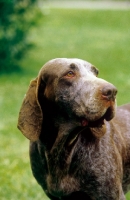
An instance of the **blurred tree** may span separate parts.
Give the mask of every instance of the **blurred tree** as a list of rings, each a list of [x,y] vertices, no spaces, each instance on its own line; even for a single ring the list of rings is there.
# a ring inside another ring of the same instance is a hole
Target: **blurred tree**
[[[0,72],[10,72],[19,69],[18,61],[21,59],[30,46],[30,45],[27,40],[27,36],[29,32],[29,28],[35,24],[37,20],[36,20],[41,13],[36,5],[37,0],[0,0]]]

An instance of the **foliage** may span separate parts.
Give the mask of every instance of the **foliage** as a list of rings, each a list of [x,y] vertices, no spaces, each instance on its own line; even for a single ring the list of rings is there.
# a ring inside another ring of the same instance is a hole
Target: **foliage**
[[[29,44],[26,36],[30,33],[29,32],[30,27],[34,25],[37,17],[40,14],[36,5],[37,0],[0,0],[0,71],[3,72],[9,72],[17,68],[18,70],[18,66],[19,62],[30,46],[30,44]]]

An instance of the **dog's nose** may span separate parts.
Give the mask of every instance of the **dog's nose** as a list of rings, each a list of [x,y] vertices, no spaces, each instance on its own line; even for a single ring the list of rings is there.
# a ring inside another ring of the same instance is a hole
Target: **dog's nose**
[[[107,85],[102,88],[102,97],[105,99],[110,101],[110,100],[114,101],[116,97],[117,91],[116,87],[114,85],[110,84]]]

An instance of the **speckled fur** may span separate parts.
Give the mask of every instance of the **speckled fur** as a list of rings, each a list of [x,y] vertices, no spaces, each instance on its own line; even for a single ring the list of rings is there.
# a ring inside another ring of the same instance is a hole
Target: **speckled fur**
[[[115,92],[110,98],[104,96],[104,88],[109,88],[116,92],[115,87],[106,81],[97,77],[97,69],[87,62],[79,59],[55,59],[50,61],[41,69],[37,78],[32,81],[25,97],[19,114],[18,127],[27,138],[30,139],[30,157],[32,172],[37,181],[51,200],[71,200],[75,199],[88,200],[125,200],[125,193],[129,190],[130,186],[130,105],[129,104],[116,108]],[[67,76],[69,71],[73,72],[72,77]],[[104,120],[104,125],[100,119]]]

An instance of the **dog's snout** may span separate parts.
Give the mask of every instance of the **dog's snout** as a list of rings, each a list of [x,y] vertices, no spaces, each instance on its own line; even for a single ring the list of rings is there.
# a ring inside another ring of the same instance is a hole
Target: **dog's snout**
[[[102,88],[102,97],[105,99],[110,101],[111,100],[115,100],[117,92],[117,90],[115,86],[111,84],[107,85]]]

